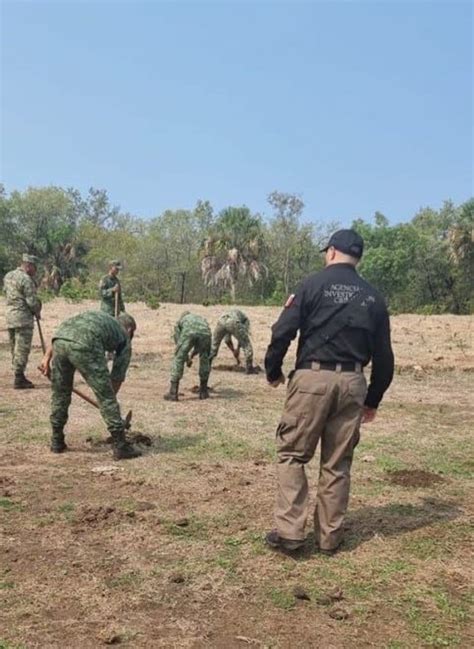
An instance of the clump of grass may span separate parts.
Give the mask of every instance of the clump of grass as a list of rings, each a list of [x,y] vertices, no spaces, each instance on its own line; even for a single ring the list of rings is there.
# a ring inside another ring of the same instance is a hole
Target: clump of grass
[[[7,497],[1,497],[0,500],[0,508],[6,511],[21,511],[23,510],[23,506],[19,503],[15,502],[11,499]]]
[[[399,470],[406,468],[406,464],[398,458],[391,455],[380,455],[376,460],[376,466],[386,472],[394,471]]]
[[[406,616],[412,630],[421,641],[428,646],[441,647],[459,645],[461,625],[467,618],[467,611],[464,601],[454,602],[443,588],[434,586],[429,588],[408,590],[402,598],[403,603],[407,605]]]
[[[58,506],[58,511],[62,514],[63,514],[67,521],[68,520],[72,520],[75,509],[75,505],[72,501],[68,501]]]
[[[275,587],[270,589],[269,594],[271,600],[274,605],[279,608],[283,610],[290,610],[294,607],[296,602],[294,595],[285,591]]]
[[[113,578],[109,581],[109,587],[114,588],[126,589],[131,588],[141,583],[144,577],[141,573],[134,571],[130,571],[117,576]]]
[[[172,520],[164,521],[163,526],[167,533],[173,536],[178,537],[184,540],[186,539],[191,541],[196,540],[207,540],[208,536],[208,524],[204,519],[193,516],[188,519],[185,525],[177,524],[177,522]]]
[[[0,649],[26,649],[25,645],[15,644],[3,639],[0,639]]]

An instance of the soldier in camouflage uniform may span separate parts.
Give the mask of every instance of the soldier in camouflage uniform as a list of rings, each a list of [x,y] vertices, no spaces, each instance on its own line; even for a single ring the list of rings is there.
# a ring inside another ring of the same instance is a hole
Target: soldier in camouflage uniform
[[[142,454],[126,441],[124,424],[116,396],[126,375],[131,356],[131,343],[136,327],[135,321],[130,315],[123,313],[116,319],[102,312],[91,311],[82,313],[63,322],[53,336],[52,342],[43,359],[41,370],[48,377],[52,366],[52,408],[50,420],[52,427],[51,451],[58,453],[64,452],[67,448],[64,437],[64,427],[67,421],[73,386],[74,373],[77,369],[95,394],[103,419],[112,438],[114,459],[127,459],[137,457]],[[113,365],[110,375],[107,367],[105,352],[115,352]]]
[[[119,271],[123,269],[120,260],[113,260],[109,262],[109,274],[102,278],[99,286],[100,292],[100,307],[102,311],[112,316],[115,316],[115,296],[118,292],[118,313],[126,312],[125,311],[124,303],[122,297],[121,285],[118,276]]]
[[[22,258],[22,263],[20,267],[6,274],[4,281],[4,288],[7,303],[6,318],[12,356],[12,362],[14,374],[14,381],[13,388],[18,389],[26,389],[34,387],[33,383],[26,378],[24,373],[27,365],[32,343],[34,324],[34,315],[40,317],[41,307],[41,302],[37,296],[37,288],[33,278],[36,274],[38,260],[34,256],[25,254]]]
[[[212,341],[211,356],[211,361],[217,356],[222,340],[223,340],[234,356],[238,365],[240,365],[240,349],[242,349],[245,357],[247,374],[254,374],[258,373],[259,369],[253,366],[253,351],[249,335],[250,329],[250,322],[247,316],[241,311],[237,309],[232,309],[220,317],[215,328]],[[232,340],[232,335],[237,339],[238,345],[235,350]]]
[[[174,339],[176,346],[171,372],[170,391],[163,397],[167,400],[178,401],[179,382],[183,376],[185,363],[190,367],[194,356],[199,355],[199,372],[200,380],[199,399],[205,399],[209,398],[208,385],[208,380],[210,372],[211,330],[206,320],[202,317],[185,311],[175,326],[174,333]]]

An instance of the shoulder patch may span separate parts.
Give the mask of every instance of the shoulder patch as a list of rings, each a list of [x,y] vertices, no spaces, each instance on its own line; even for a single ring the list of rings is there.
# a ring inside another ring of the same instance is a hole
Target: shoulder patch
[[[294,295],[296,294],[291,294],[287,299],[287,300],[284,305],[284,308],[289,308],[293,302],[296,296]]]

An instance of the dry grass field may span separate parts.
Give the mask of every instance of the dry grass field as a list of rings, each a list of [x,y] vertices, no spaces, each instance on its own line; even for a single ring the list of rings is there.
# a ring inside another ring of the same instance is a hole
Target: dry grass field
[[[49,384],[35,369],[42,355],[36,334],[28,373],[38,386],[29,392],[12,390],[7,337],[3,322],[4,301],[0,306],[0,649],[93,648],[114,644],[134,648],[356,648],[471,647],[469,611],[472,600],[472,556],[469,552],[472,512],[472,383],[474,367],[471,318],[447,316],[396,316],[392,321],[397,374],[375,422],[364,427],[353,467],[353,483],[344,549],[332,559],[314,553],[310,546],[298,559],[282,556],[266,549],[262,537],[271,526],[274,490],[273,439],[285,394],[267,387],[263,374],[248,377],[232,369],[232,355],[223,346],[211,375],[212,397],[201,403],[191,389],[198,382],[196,366],[185,373],[180,403],[164,402],[172,353],[171,328],[184,307],[166,304],[154,312],[140,304],[129,305],[139,324],[129,376],[119,396],[124,411],[133,408],[133,431],[151,436],[153,443],[138,460],[113,463],[103,424],[96,410],[74,396],[67,429],[68,453],[57,456],[48,451]],[[280,309],[248,307],[257,362],[262,363],[271,326]],[[63,318],[96,306],[53,301],[44,306],[43,326],[48,337]],[[214,324],[224,308],[190,306]],[[317,476],[317,460],[310,469],[313,487]],[[293,363],[293,353],[288,354],[287,370]]]

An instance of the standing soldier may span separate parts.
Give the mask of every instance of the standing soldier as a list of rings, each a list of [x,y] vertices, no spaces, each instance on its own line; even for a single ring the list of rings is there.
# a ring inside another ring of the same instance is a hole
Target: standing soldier
[[[363,253],[363,240],[354,230],[342,230],[334,233],[324,251],[326,268],[305,278],[294,293],[289,297],[279,318],[272,328],[272,338],[266,354],[265,365],[268,383],[274,388],[286,381],[282,371],[282,362],[292,340],[300,332],[295,370],[290,374],[284,411],[277,432],[277,493],[275,509],[276,529],[267,534],[266,541],[273,548],[289,551],[295,550],[304,544],[308,497],[308,487],[305,466],[313,457],[319,440],[321,444],[321,457],[316,509],[314,515],[315,537],[321,553],[330,555],[337,551],[343,539],[343,523],[349,499],[350,472],[354,449],[359,441],[359,424],[373,421],[378,406],[393,377],[394,361],[390,338],[389,316],[382,296],[357,274],[356,267]],[[372,360],[370,383],[368,388],[362,369]]]
[[[209,398],[208,385],[208,380],[210,372],[211,331],[208,322],[202,317],[188,312],[184,312],[175,326],[174,333],[174,339],[176,346],[171,372],[171,379],[169,392],[164,395],[164,400],[178,401],[178,394],[179,384],[184,372],[184,364],[191,366],[193,357],[199,354],[199,374],[200,378],[199,399],[205,399]]]
[[[34,316],[40,317],[41,307],[41,302],[37,296],[37,288],[33,278],[36,274],[38,260],[35,256],[24,254],[22,258],[22,263],[20,267],[6,274],[4,281],[4,288],[7,304],[6,319],[11,349],[14,374],[14,381],[13,388],[18,389],[26,389],[34,387],[33,383],[26,378],[24,373],[27,365],[32,343],[34,324]]]
[[[75,371],[78,370],[95,394],[102,417],[112,438],[114,459],[118,460],[138,457],[142,454],[125,440],[125,425],[120,414],[120,409],[116,396],[125,378],[131,356],[131,343],[136,327],[135,321],[130,315],[123,313],[116,319],[102,312],[89,311],[70,318],[62,323],[52,338],[52,344],[45,353],[40,369],[44,375],[50,376],[50,367],[52,363],[52,408],[50,420],[52,427],[51,452],[61,453],[67,450],[64,435],[64,428],[68,419],[68,411],[71,399]],[[105,352],[114,352],[113,366],[110,375],[107,366],[105,356]]]
[[[118,299],[118,313],[121,313],[125,311],[124,303],[122,297],[121,285],[118,276],[119,271],[123,269],[120,260],[113,260],[109,262],[109,273],[105,276],[102,279],[99,286],[100,290],[100,306],[102,311],[112,316],[116,316],[116,308],[115,310],[116,299]],[[119,298],[115,298],[117,294]]]
[[[240,365],[240,350],[243,350],[246,363],[246,374],[254,374],[258,373],[259,369],[253,366],[253,350],[249,335],[250,327],[250,322],[247,316],[241,311],[237,309],[231,309],[220,317],[215,328],[212,340],[211,355],[211,362],[217,355],[223,338],[225,343],[234,356],[238,365]],[[232,335],[236,338],[238,345],[235,349],[232,340]]]

